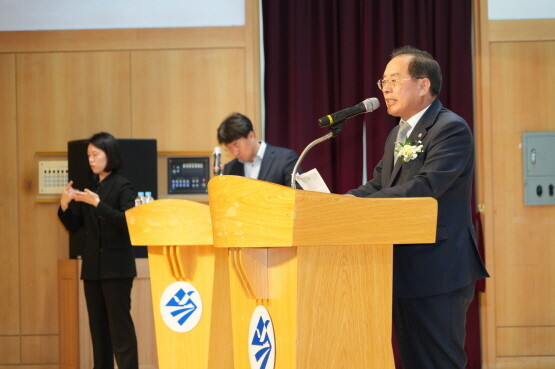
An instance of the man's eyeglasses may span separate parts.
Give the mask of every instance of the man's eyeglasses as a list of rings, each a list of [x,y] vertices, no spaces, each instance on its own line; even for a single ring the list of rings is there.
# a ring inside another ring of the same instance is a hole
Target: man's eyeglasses
[[[414,78],[394,79],[389,79],[391,80],[386,79],[382,79],[377,81],[377,85],[380,90],[383,90],[388,84],[393,88],[397,85],[402,81],[408,80],[412,80],[421,79],[425,77],[414,77]]]

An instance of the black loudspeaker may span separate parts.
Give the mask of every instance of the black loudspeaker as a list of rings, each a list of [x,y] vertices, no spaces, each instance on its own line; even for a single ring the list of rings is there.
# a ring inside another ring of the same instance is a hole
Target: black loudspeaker
[[[150,191],[155,199],[158,197],[157,186],[157,144],[155,139],[117,139],[120,147],[123,163],[120,174],[130,180],[136,192],[143,191]],[[83,190],[88,183],[93,179],[93,174],[88,163],[87,152],[88,140],[77,140],[68,142],[68,178],[74,182],[73,186],[78,189]],[[77,232],[70,232],[69,237],[69,249],[70,258],[76,259],[80,257],[85,234],[83,229]],[[135,256],[140,258],[147,257],[147,253],[146,246],[133,246]]]

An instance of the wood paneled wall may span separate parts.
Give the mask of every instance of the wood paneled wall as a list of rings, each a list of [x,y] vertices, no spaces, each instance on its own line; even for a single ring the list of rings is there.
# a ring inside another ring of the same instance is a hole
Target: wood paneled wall
[[[0,310],[2,314],[0,318],[0,355],[5,364],[17,363],[20,357],[21,346],[19,341],[20,325],[20,300],[19,277],[20,272],[19,257],[18,205],[17,200],[20,189],[17,178],[18,167],[15,155],[17,148],[16,142],[17,134],[15,94],[16,88],[15,76],[16,64],[14,55],[0,55],[0,118],[1,122],[0,147],[0,172],[4,174],[0,184],[0,237],[1,244],[0,261],[0,295]]]
[[[0,369],[17,367],[40,369],[58,368],[58,320],[57,261],[68,257],[68,235],[56,218],[57,202],[37,202],[38,184],[38,160],[49,160],[44,153],[67,151],[67,141],[86,138],[104,129],[119,138],[156,138],[159,151],[193,151],[210,152],[217,143],[216,129],[223,118],[233,111],[243,112],[252,118],[256,131],[261,128],[258,1],[246,0],[246,25],[239,27],[209,27],[201,28],[0,32],[0,169],[3,177],[0,183],[0,266]]]
[[[486,263],[492,277],[486,282],[486,292],[481,301],[484,368],[537,369],[555,368],[555,267],[555,206],[525,206],[523,193],[522,132],[555,131],[555,19],[489,21],[487,15],[487,1],[475,0],[476,47],[475,64],[476,112],[478,152],[478,200],[481,206],[485,232]]]

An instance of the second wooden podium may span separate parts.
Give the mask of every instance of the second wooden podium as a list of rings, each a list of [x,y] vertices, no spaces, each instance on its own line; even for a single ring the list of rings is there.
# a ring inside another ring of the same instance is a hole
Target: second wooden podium
[[[209,198],[215,248],[229,248],[231,306],[235,368],[270,368],[273,364],[278,369],[394,369],[391,339],[393,244],[434,243],[438,203],[430,198],[367,199],[297,190],[265,182],[232,176],[217,176],[209,181]],[[253,314],[261,305],[268,314],[253,331]],[[271,364],[268,360],[270,352],[274,355]],[[258,345],[253,354],[251,346]]]
[[[209,209],[207,205],[192,201],[175,199],[165,199],[138,206],[127,211],[126,216],[132,243],[134,245],[148,245],[148,258],[151,277],[151,288],[159,369],[165,369],[229,369],[233,368],[228,265],[227,250],[214,249]]]

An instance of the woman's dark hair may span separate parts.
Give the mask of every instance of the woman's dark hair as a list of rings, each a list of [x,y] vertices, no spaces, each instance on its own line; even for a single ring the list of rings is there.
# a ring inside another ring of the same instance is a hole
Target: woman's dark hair
[[[410,55],[414,57],[410,62],[408,68],[408,72],[412,78],[423,77],[430,79],[430,88],[432,96],[438,96],[441,90],[442,80],[441,69],[438,62],[433,57],[430,53],[410,46],[404,46],[392,51],[391,58],[402,55]]]
[[[120,169],[123,164],[121,156],[119,144],[115,137],[110,134],[106,132],[101,132],[93,135],[87,142],[100,149],[105,152],[107,159],[107,163],[104,171],[109,172],[116,171]]]
[[[227,144],[232,142],[242,137],[247,137],[250,132],[254,130],[251,122],[249,118],[243,114],[237,113],[232,113],[222,122],[217,130],[218,142],[221,144]]]

